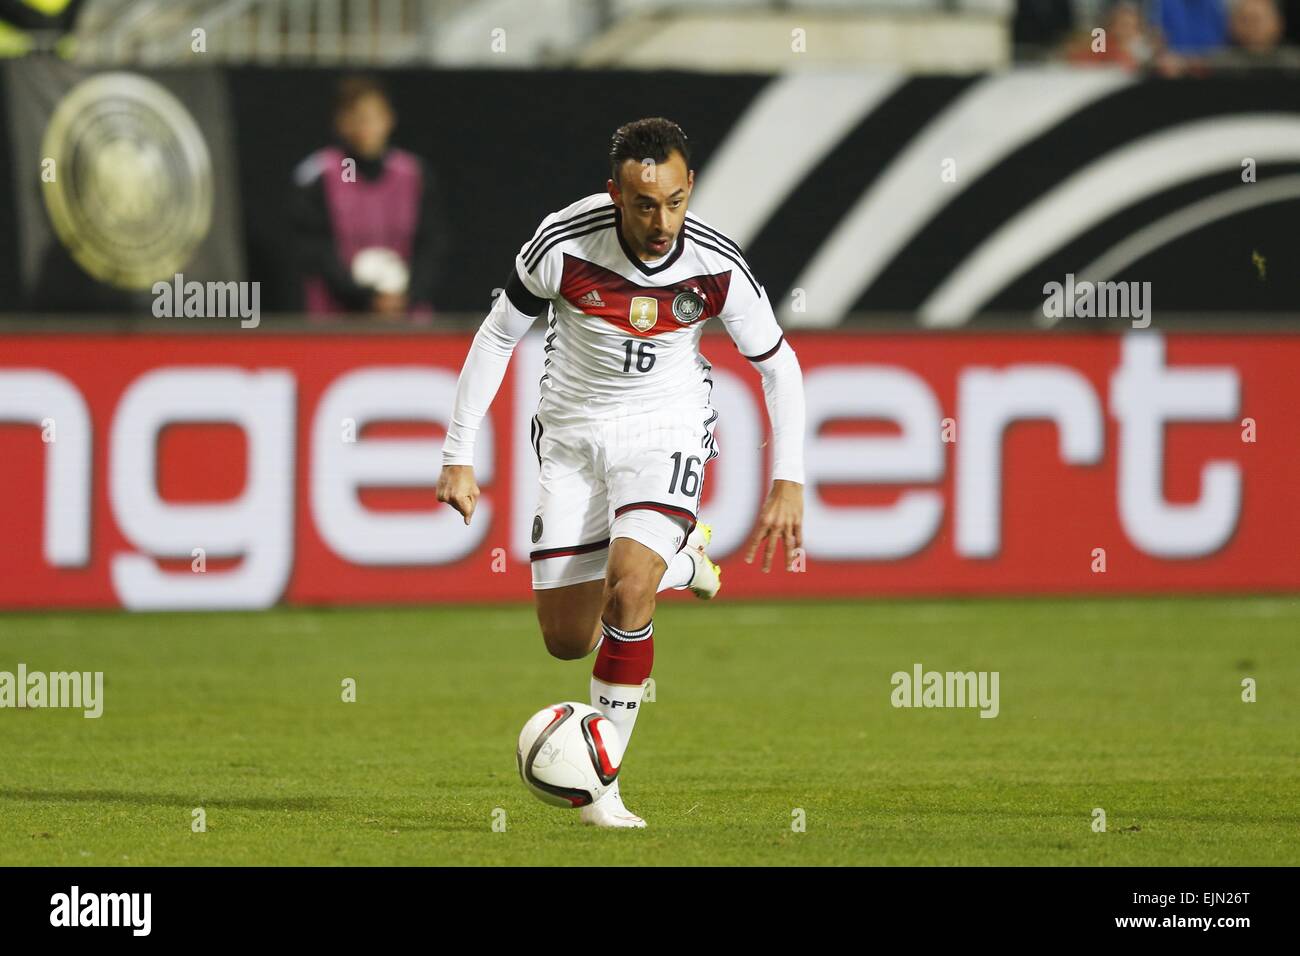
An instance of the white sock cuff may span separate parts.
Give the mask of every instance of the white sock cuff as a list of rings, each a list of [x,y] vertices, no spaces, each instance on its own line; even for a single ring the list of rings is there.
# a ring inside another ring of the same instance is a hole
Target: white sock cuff
[[[653,635],[653,623],[652,619],[641,628],[631,631],[624,630],[613,626],[602,620],[603,635],[613,640],[624,642],[636,642],[648,639]]]

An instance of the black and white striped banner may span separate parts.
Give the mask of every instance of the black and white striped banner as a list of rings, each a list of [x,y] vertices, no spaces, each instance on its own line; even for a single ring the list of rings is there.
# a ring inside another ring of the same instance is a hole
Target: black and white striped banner
[[[1195,313],[1250,317],[1300,314],[1300,248],[1293,228],[1300,210],[1300,78],[1277,72],[1171,80],[1146,79],[1111,69],[1035,67],[991,75],[913,76],[883,72],[806,72],[779,76],[577,71],[388,71],[384,75],[399,116],[395,142],[428,158],[443,189],[450,250],[436,304],[441,312],[482,313],[516,252],[546,214],[605,186],[607,144],[613,128],[635,117],[664,114],[680,122],[690,135],[698,177],[691,209],[740,243],[787,328],[832,326],[857,313],[902,316],[929,327],[957,327],[994,317],[1044,325],[1044,285],[1073,279],[1149,283],[1154,314]],[[229,68],[221,71],[231,120],[247,272],[262,283],[266,311],[296,311],[287,205],[293,167],[330,138],[334,70]],[[0,288],[10,309],[24,300],[0,267]],[[16,204],[0,194],[0,216]]]

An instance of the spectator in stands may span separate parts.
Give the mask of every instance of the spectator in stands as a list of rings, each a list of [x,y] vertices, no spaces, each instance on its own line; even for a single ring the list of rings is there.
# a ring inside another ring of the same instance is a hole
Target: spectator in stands
[[[1138,69],[1149,65],[1157,52],[1158,36],[1144,18],[1141,9],[1134,0],[1119,0],[1110,6],[1106,13],[1102,28],[1105,33],[1095,37],[1091,31],[1077,35],[1065,47],[1065,56],[1073,64],[1082,65],[1094,64]]]
[[[397,119],[385,89],[373,77],[351,76],[340,81],[335,108],[336,143],[312,153],[296,169],[293,222],[304,283],[304,307],[310,314],[371,313],[390,318],[413,316],[426,321],[433,311],[435,287],[446,242],[437,184],[428,165],[419,157],[388,143]]]
[[[1195,56],[1213,53],[1227,46],[1228,36],[1225,0],[1156,0],[1157,22],[1168,48],[1172,53],[1184,56]]]
[[[1233,46],[1251,56],[1266,56],[1276,51],[1282,40],[1284,30],[1282,16],[1274,0],[1234,0],[1229,17],[1229,30]]]
[[[1285,16],[1275,0],[1232,0],[1229,17],[1229,32],[1233,46],[1207,59],[1206,66],[1213,69],[1255,68],[1261,66],[1300,69],[1300,49],[1283,45],[1285,38]]]

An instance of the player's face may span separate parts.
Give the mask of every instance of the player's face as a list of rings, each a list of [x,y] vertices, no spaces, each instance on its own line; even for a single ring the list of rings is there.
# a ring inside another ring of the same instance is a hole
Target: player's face
[[[615,204],[621,208],[624,238],[643,261],[661,258],[672,249],[685,218],[689,196],[693,186],[693,170],[689,170],[681,153],[674,150],[664,162],[644,164],[632,159],[624,161],[617,184],[613,179],[608,182],[609,193]]]
[[[364,158],[375,159],[382,155],[387,146],[395,121],[393,113],[386,100],[381,96],[371,94],[360,97],[338,116],[337,125],[339,135],[355,153]]]

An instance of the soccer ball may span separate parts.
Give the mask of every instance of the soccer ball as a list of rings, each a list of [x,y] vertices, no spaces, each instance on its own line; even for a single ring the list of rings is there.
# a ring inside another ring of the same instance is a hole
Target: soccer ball
[[[393,250],[382,247],[367,247],[357,252],[352,261],[351,268],[353,278],[358,284],[372,288],[381,293],[400,294],[407,292],[409,281],[409,271],[406,264],[398,253]]]
[[[615,784],[623,754],[624,744],[617,728],[597,710],[583,703],[565,702],[550,706],[533,715],[524,726],[518,739],[517,758],[519,772],[524,783],[542,802],[561,807],[582,807],[594,802]]]

